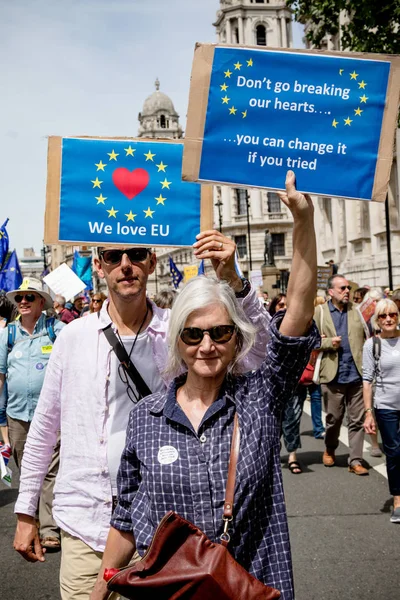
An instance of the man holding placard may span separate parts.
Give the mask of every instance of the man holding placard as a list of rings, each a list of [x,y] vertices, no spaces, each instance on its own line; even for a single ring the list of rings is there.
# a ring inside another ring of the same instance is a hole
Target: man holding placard
[[[62,600],[88,599],[99,569],[108,532],[112,509],[116,494],[116,476],[130,410],[140,397],[165,388],[167,382],[163,378],[163,369],[166,363],[169,310],[161,310],[146,298],[146,287],[149,275],[154,272],[157,257],[149,248],[137,247],[126,248],[104,247],[99,249],[95,264],[99,276],[107,282],[110,300],[104,303],[101,312],[70,323],[57,342],[27,445],[19,497],[15,508],[19,519],[13,547],[29,561],[44,561],[31,508],[35,503],[55,439],[57,429],[61,426],[63,451],[55,490],[54,509],[55,518],[62,530],[61,592]],[[235,243],[218,232],[209,230],[198,235],[193,251],[198,259],[211,259],[217,277],[228,281],[239,297],[248,316],[257,328],[258,340],[252,356],[246,357],[246,369],[255,368],[264,358],[268,323],[265,311],[259,311],[259,302],[248,281],[239,278],[234,269]]]

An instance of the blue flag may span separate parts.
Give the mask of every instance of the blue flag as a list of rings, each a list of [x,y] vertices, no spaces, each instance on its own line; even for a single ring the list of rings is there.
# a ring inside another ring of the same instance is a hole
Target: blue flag
[[[205,275],[204,260],[205,259],[201,260],[200,264],[198,268],[198,275]]]
[[[92,278],[92,257],[84,257],[80,256],[79,252],[75,250],[73,260],[72,271],[85,283],[87,291],[93,289]]]
[[[11,254],[6,264],[2,270],[0,274],[0,292],[6,293],[17,289],[21,286],[23,279],[20,268],[17,256],[15,249]]]
[[[178,269],[171,256],[169,258],[170,267],[170,271],[172,278],[173,284],[176,290],[178,288],[179,284],[183,279],[183,277],[181,273]]]
[[[3,224],[0,229],[0,270],[1,270],[3,266],[7,256],[9,247],[9,240],[8,235],[6,229],[9,219],[7,218],[5,222]]]

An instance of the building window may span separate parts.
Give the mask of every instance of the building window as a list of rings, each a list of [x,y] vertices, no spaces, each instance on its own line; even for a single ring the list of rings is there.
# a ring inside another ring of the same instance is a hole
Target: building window
[[[234,240],[237,247],[237,251],[239,258],[243,258],[248,255],[247,254],[247,240],[246,235],[245,235],[234,236]]]
[[[360,222],[361,234],[364,235],[368,236],[370,232],[369,204],[365,201],[362,201],[361,206]]]
[[[256,44],[261,46],[265,46],[267,45],[266,40],[266,29],[264,25],[258,25],[256,28]]]
[[[273,192],[268,192],[267,194],[268,208],[268,213],[280,213],[281,211],[281,204],[280,199],[277,193]]]
[[[272,240],[273,244],[274,256],[285,256],[285,234],[283,233],[272,233]]]
[[[165,115],[161,115],[160,120],[160,127],[164,129],[165,127],[166,129],[166,120]]]
[[[237,209],[237,215],[243,215],[247,214],[247,205],[248,193],[247,189],[239,188],[235,190],[236,195]]]
[[[354,253],[362,253],[363,251],[363,242],[361,241],[356,241],[358,242],[354,242],[353,245]]]
[[[325,214],[326,218],[330,225],[331,227],[332,225],[332,203],[331,198],[323,198],[323,210]]]
[[[240,29],[236,28],[234,30],[234,38],[236,43],[239,44],[239,30]]]

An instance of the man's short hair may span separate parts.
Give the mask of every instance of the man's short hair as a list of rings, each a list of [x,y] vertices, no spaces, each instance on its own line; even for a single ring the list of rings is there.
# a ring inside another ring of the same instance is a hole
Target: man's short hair
[[[329,278],[327,284],[327,291],[333,288],[333,284],[335,279],[338,278],[342,278],[346,279],[346,277],[344,275],[340,274],[336,273],[338,274],[335,274],[330,277]]]
[[[400,301],[400,289],[395,289],[392,294],[391,296],[391,300],[396,301]]]
[[[66,298],[61,295],[56,295],[54,299],[54,301],[58,303],[60,306],[64,307],[66,302]]]

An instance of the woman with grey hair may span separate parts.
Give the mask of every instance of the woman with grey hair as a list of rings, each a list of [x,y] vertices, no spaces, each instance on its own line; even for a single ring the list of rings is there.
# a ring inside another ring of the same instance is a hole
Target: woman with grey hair
[[[240,364],[254,342],[254,331],[227,285],[205,277],[192,279],[175,300],[171,313],[169,336],[169,374],[184,373],[175,378],[166,393],[157,393],[147,397],[132,410],[127,431],[127,438],[118,475],[118,503],[114,512],[100,575],[107,569],[127,564],[136,548],[141,556],[147,551],[158,523],[170,509],[200,528],[212,542],[219,542],[224,529],[222,518],[234,419],[237,413],[241,440],[238,460],[230,542],[228,548],[238,562],[260,581],[279,590],[283,600],[294,599],[291,557],[280,462],[280,423],[285,400],[292,395],[312,349],[319,341],[317,330],[312,321],[316,283],[316,254],[312,200],[296,191],[294,174],[289,171],[286,182],[287,193],[280,196],[290,209],[294,219],[292,268],[287,297],[287,310],[278,312],[271,321],[265,359],[259,369],[243,375]],[[107,590],[98,580],[91,600],[107,598]]]
[[[373,320],[375,330],[380,330],[379,336],[368,339],[363,348],[363,392],[365,412],[364,430],[369,434],[377,434],[373,411],[373,406],[378,427],[382,437],[383,447],[386,457],[386,461],[389,489],[393,499],[393,510],[390,521],[394,523],[400,523],[400,396],[399,392],[400,382],[400,350],[399,311],[395,302],[390,299],[382,299],[377,303]],[[372,387],[375,380],[375,392],[373,397]]]

